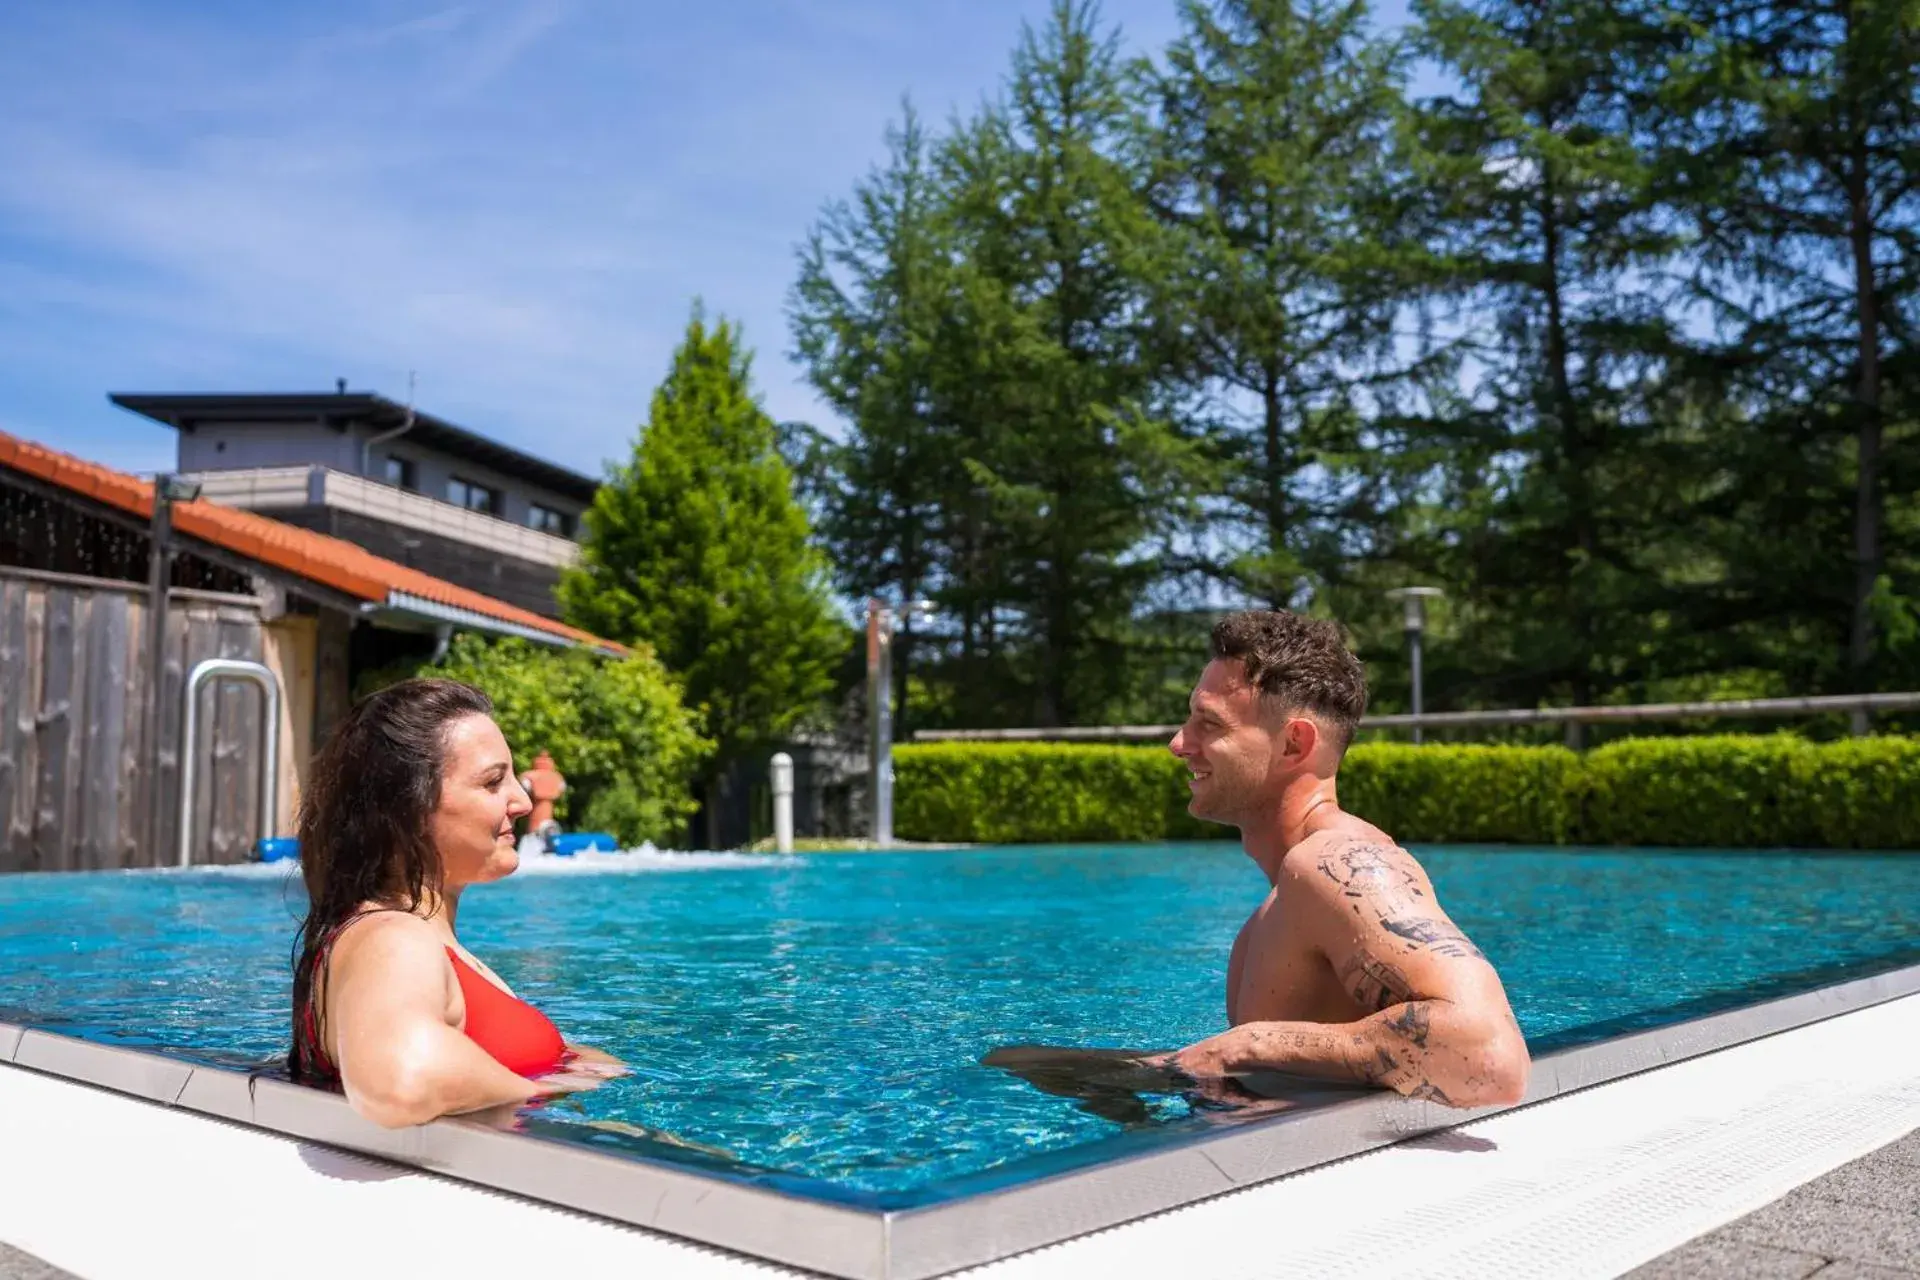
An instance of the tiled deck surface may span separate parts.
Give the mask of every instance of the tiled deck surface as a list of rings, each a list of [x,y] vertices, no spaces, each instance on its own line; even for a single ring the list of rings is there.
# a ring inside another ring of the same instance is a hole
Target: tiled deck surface
[[[62,1271],[33,1256],[0,1243],[0,1280],[76,1280],[70,1273]]]
[[[1763,1208],[1707,1234],[1629,1273],[1631,1280],[1806,1280],[1920,1280],[1920,1129],[1899,1140],[1797,1188]]]
[[[1156,1279],[1200,1269],[1216,1280],[1374,1276],[1611,1278],[1653,1261],[1647,1275],[1887,1277],[1919,1270],[1920,1064],[1887,1047],[1920,1043],[1920,996],[1912,996],[1513,1111],[964,1272],[977,1280]],[[443,1274],[482,1276],[549,1271],[557,1257],[580,1273],[743,1280],[801,1273],[656,1234],[15,1068],[0,1067],[0,1240],[87,1280],[137,1280],[176,1275],[197,1280]]]
[[[1628,1280],[1909,1280],[1920,1280],[1920,1129],[1906,1137],[1796,1189],[1762,1209],[1699,1238],[1627,1274]],[[0,1280],[79,1280],[70,1274],[0,1243]]]

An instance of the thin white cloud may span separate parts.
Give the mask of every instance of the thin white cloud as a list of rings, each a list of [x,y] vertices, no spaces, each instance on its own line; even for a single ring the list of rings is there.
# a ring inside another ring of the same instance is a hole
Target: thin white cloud
[[[904,90],[936,121],[998,82],[1020,17],[1041,14],[1045,0],[943,0],[910,11],[878,0],[833,0],[800,8],[778,0],[687,9],[586,0],[405,6],[392,0],[349,0],[309,26],[307,12],[267,5],[232,12],[222,25],[120,0],[80,0],[63,7],[5,6],[0,15],[0,351],[0,426],[61,430],[79,440],[123,439],[144,458],[152,430],[104,404],[107,390],[325,389],[336,375],[397,395],[417,369],[421,404],[472,427],[586,470],[623,451],[682,330],[693,298],[743,323],[768,410],[781,417],[821,416],[817,402],[788,361],[784,304],[797,243],[824,200],[843,194],[874,159]],[[1127,0],[1167,24],[1162,0]]]
[[[458,5],[421,15],[376,25],[347,27],[309,40],[306,45],[311,51],[324,53],[337,49],[355,49],[378,48],[398,42],[424,38],[441,37],[458,30],[474,18],[474,10],[468,5]]]
[[[485,24],[479,31],[475,40],[460,52],[456,69],[432,87],[441,101],[456,101],[479,91],[502,76],[545,35],[564,19],[569,7],[560,0],[533,0],[513,8],[502,20]]]

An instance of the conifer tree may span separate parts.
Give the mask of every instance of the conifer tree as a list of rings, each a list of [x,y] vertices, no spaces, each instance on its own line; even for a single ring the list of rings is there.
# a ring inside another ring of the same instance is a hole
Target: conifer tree
[[[972,332],[988,337],[969,351],[972,418],[986,447],[968,461],[1002,543],[995,568],[1007,620],[1021,632],[1034,718],[1041,724],[1071,724],[1102,716],[1127,689],[1130,633],[1138,610],[1161,575],[1156,545],[1189,514],[1193,452],[1166,411],[1164,368],[1146,339],[1152,320],[1147,303],[1167,262],[1144,192],[1147,177],[1134,153],[1139,107],[1112,32],[1091,3],[1057,0],[1044,26],[1023,32],[1003,98],[951,137],[941,157],[952,186],[957,245],[975,273],[968,295]]]
[[[1602,0],[1561,0],[1545,5],[1510,0],[1416,0],[1420,42],[1457,83],[1419,108],[1416,182],[1433,194],[1433,242],[1466,327],[1470,360],[1447,413],[1454,484],[1470,500],[1435,522],[1442,569],[1486,629],[1459,649],[1479,656],[1483,691],[1508,706],[1563,699],[1583,704],[1637,675],[1635,638],[1662,602],[1656,541],[1672,536],[1670,526],[1646,517],[1679,482],[1664,458],[1658,399],[1679,316],[1653,283],[1681,246],[1661,219],[1653,165],[1635,113],[1644,98],[1640,78],[1657,58],[1659,34],[1635,8]]]
[[[611,639],[649,646],[684,685],[687,702],[704,710],[706,735],[717,743],[715,779],[744,754],[771,746],[818,714],[850,637],[828,600],[822,558],[810,544],[806,514],[794,499],[790,471],[777,448],[775,427],[750,390],[750,358],[725,320],[710,325],[697,309],[625,464],[616,468],[586,514],[580,564],[564,575],[557,593],[568,621]]]
[[[1340,576],[1358,541],[1369,542],[1389,503],[1375,474],[1355,464],[1384,456],[1367,422],[1381,407],[1378,389],[1402,378],[1393,325],[1414,283],[1416,247],[1395,242],[1403,220],[1395,206],[1394,130],[1399,117],[1401,78],[1393,45],[1370,37],[1365,0],[1185,0],[1181,34],[1153,81],[1158,115],[1150,144],[1159,173],[1155,199],[1173,231],[1177,284],[1160,299],[1167,335],[1177,338],[1197,412],[1206,416],[1220,437],[1224,482],[1216,542],[1235,527],[1247,531],[1213,573],[1233,591],[1278,608],[1296,603],[1302,585]]]
[[[1697,278],[1722,332],[1715,369],[1739,408],[1738,433],[1719,442],[1729,463],[1727,524],[1743,542],[1735,556],[1754,568],[1748,592],[1777,628],[1831,635],[1833,683],[1869,690],[1883,674],[1889,640],[1906,641],[1920,593],[1920,548],[1912,534],[1920,465],[1912,386],[1920,355],[1920,232],[1920,9],[1908,0],[1827,0],[1789,5],[1735,6],[1697,0],[1678,6],[1697,35],[1666,86],[1664,129],[1702,248]],[[1750,534],[1773,532],[1770,546]]]
[[[940,595],[947,540],[969,502],[964,437],[948,399],[953,281],[965,265],[953,262],[944,222],[943,194],[922,122],[908,103],[898,126],[887,131],[888,160],[858,183],[851,200],[829,203],[802,246],[800,273],[788,302],[797,355],[809,381],[844,424],[835,435],[802,426],[789,448],[815,512],[816,530],[842,589],[855,598],[878,596],[900,603]],[[917,619],[904,610],[893,653],[897,732],[909,731]]]

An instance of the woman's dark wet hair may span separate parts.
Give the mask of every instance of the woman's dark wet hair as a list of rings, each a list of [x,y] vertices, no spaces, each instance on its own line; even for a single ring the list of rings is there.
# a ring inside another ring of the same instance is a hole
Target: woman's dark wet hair
[[[492,701],[478,689],[449,679],[409,679],[369,695],[354,706],[314,756],[299,811],[298,833],[301,869],[310,905],[296,944],[293,972],[293,1047],[288,1066],[294,1078],[322,1077],[318,1003],[314,1000],[317,969],[334,935],[370,901],[410,911],[441,892],[443,871],[431,838],[431,817],[440,799],[448,727],[463,717],[492,714]]]

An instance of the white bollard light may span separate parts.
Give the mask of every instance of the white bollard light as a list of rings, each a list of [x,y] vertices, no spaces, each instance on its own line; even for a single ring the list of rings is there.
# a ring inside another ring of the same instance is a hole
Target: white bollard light
[[[791,853],[793,848],[793,806],[794,772],[792,757],[782,751],[772,756],[770,769],[773,804],[774,831],[777,851],[781,853]]]

